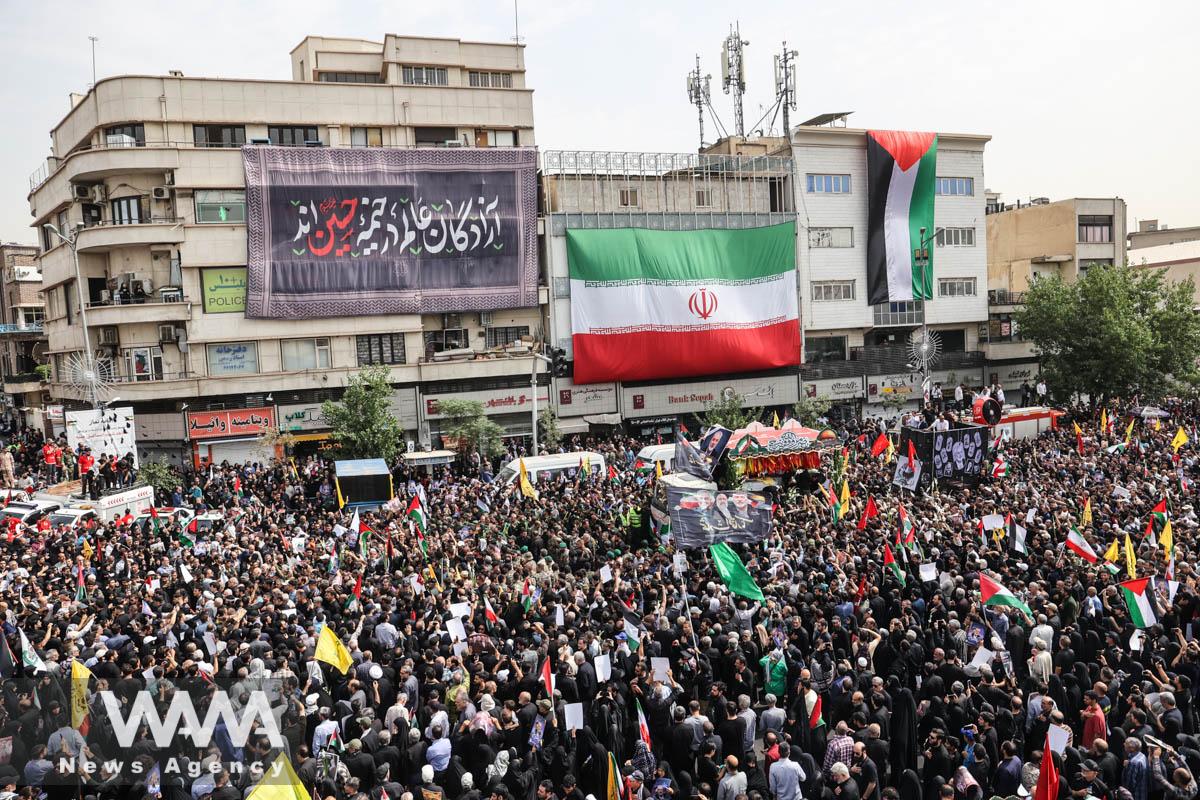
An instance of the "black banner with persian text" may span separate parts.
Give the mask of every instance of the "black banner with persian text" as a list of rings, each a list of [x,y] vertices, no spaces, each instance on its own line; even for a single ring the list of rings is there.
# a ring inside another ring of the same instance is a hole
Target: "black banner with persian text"
[[[247,147],[242,147],[246,179],[248,250],[246,316],[264,318],[308,318],[369,314],[458,312],[528,307],[537,305],[536,220],[536,151],[531,148],[431,148],[427,149]]]

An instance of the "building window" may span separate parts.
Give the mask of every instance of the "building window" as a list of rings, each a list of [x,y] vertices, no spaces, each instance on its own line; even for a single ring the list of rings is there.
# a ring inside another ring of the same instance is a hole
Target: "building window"
[[[161,347],[156,346],[152,347],[137,347],[124,350],[125,369],[128,380],[136,382],[163,380],[163,363]]]
[[[433,147],[444,147],[448,143],[458,144],[458,134],[456,129],[452,127],[414,127],[414,134],[416,146]]]
[[[1015,316],[1010,314],[990,315],[987,325],[981,327],[986,334],[986,342],[996,342],[1020,341],[1021,338]]]
[[[20,313],[20,317],[19,324],[28,327],[36,327],[41,325],[45,318],[45,313],[44,308],[38,307],[23,307],[19,309]]]
[[[828,281],[814,282],[811,285],[813,301],[842,301],[855,299],[855,280],[846,281]]]
[[[1078,242],[1083,243],[1112,243],[1112,235],[1113,217],[1109,215],[1079,215],[1078,220]]]
[[[194,194],[195,212],[196,223],[245,223],[245,190],[196,190]]]
[[[303,146],[308,142],[320,141],[316,126],[290,126],[276,125],[268,127],[268,135],[272,144],[283,146]]]
[[[409,85],[436,85],[443,86],[448,85],[448,76],[447,69],[442,67],[403,66],[402,71],[402,82]]]
[[[810,228],[809,233],[809,247],[814,248],[846,248],[853,247],[853,227],[823,227],[821,228]]]
[[[1111,268],[1114,264],[1114,259],[1110,258],[1093,258],[1081,262],[1079,266],[1079,277],[1085,276],[1089,270],[1094,267],[1102,267]]]
[[[105,144],[109,147],[145,146],[146,141],[143,123],[131,123],[123,125],[113,126],[105,128]]]
[[[451,328],[438,331],[429,331],[424,334],[425,349],[427,358],[435,353],[447,350],[465,349],[469,347],[468,331],[464,328]]]
[[[974,196],[974,179],[969,177],[936,177],[936,194],[947,196]]]
[[[208,375],[213,376],[245,375],[258,373],[259,369],[257,342],[229,342],[229,343],[207,344]]]
[[[376,127],[351,127],[351,145],[355,147],[382,147],[382,128]]]
[[[512,147],[516,145],[516,132],[512,130],[477,129],[475,132],[475,147]]]
[[[503,347],[520,341],[522,337],[529,336],[530,330],[528,326],[506,326],[504,327],[487,327],[486,332],[486,342],[488,348]]]
[[[632,188],[621,188],[619,194],[619,206],[629,208],[636,208],[639,204],[638,189]]]
[[[140,197],[128,197],[110,201],[111,221],[115,225],[136,224],[147,221],[143,212],[142,201]]]
[[[404,364],[406,360],[404,337],[401,333],[361,335],[356,338],[357,360],[359,366],[386,364]]]
[[[847,337],[843,336],[805,338],[805,362],[810,364],[815,363],[846,360]]]
[[[469,86],[479,88],[512,88],[513,82],[513,77],[512,73],[493,73],[474,71],[468,71],[468,80]]]
[[[298,371],[312,369],[329,368],[331,364],[330,338],[322,338],[283,340],[281,343],[283,371]]]
[[[196,147],[239,147],[245,144],[245,126],[217,125],[193,125],[194,143]]]
[[[326,71],[318,71],[317,78],[318,82],[351,83],[374,84],[382,83],[378,74],[374,73],[356,72]]]
[[[943,278],[938,281],[939,287],[939,295],[945,297],[974,297],[977,293],[977,283],[975,278]]]
[[[947,246],[975,246],[975,229],[970,227],[948,227],[938,231],[936,237],[936,243],[938,247]]]
[[[708,187],[695,189],[695,204],[696,208],[711,208],[714,206],[713,199],[713,190]]]
[[[807,193],[851,193],[851,176],[842,174],[807,174],[806,178],[807,184]]]

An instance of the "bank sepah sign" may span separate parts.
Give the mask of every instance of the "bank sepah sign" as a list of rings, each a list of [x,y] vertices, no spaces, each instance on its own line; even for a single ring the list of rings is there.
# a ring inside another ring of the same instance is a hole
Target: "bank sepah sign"
[[[630,387],[622,387],[622,412],[625,417],[636,417],[703,412],[708,405],[737,394],[742,397],[744,408],[790,405],[798,401],[799,384],[797,375],[783,375],[767,378],[738,379],[734,380]]]

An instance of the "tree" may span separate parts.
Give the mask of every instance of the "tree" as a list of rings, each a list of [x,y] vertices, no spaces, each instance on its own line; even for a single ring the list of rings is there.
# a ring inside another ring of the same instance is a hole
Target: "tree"
[[[276,457],[277,452],[283,452],[285,459],[289,451],[296,444],[296,438],[294,434],[277,427],[264,429],[258,444],[258,451],[263,456],[265,461],[270,461]]]
[[[557,418],[552,409],[547,407],[540,410],[538,416],[538,434],[539,444],[549,451],[556,449],[562,441],[563,435],[559,427]]]
[[[1176,283],[1166,282],[1163,272],[1122,266],[1095,265],[1071,285],[1056,276],[1035,280],[1027,294],[1025,307],[1017,313],[1016,321],[1022,336],[1033,344],[1049,389],[1060,400],[1086,393],[1094,404],[1112,396],[1127,397],[1138,394],[1147,399],[1159,398],[1177,382],[1191,383],[1196,380],[1196,358],[1200,348],[1200,320],[1193,311],[1194,286],[1191,279]]]
[[[448,400],[439,402],[438,412],[445,420],[443,438],[455,440],[458,451],[464,453],[474,450],[486,457],[501,455],[504,451],[502,440],[503,428],[489,419],[485,414],[483,405],[480,401],[466,400]]]
[[[340,402],[326,401],[322,406],[322,411],[332,430],[331,436],[337,457],[342,459],[381,458],[390,463],[399,450],[402,431],[397,420],[390,411],[390,404],[393,393],[388,366],[377,365],[369,367],[352,376]]]
[[[801,425],[810,428],[817,424],[817,420],[826,415],[832,404],[828,397],[821,396],[811,397],[803,397],[793,405],[793,415]]]
[[[702,423],[706,428],[719,425],[733,431],[746,427],[749,423],[758,419],[761,414],[762,408],[749,409],[743,408],[744,397],[736,392],[731,391],[721,395],[719,399],[706,403],[704,412],[701,416]]]
[[[141,463],[138,474],[138,478],[141,483],[150,484],[156,491],[156,495],[169,497],[175,487],[182,485],[182,479],[178,471],[161,458],[157,460],[146,460]]]

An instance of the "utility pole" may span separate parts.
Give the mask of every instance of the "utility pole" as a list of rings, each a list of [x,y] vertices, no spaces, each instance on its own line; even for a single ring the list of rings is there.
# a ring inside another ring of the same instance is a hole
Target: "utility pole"
[[[788,49],[784,40],[782,54],[775,57],[775,91],[782,110],[782,116],[784,137],[790,141],[789,110],[796,109],[796,73],[795,60],[798,55],[798,51]]]
[[[92,87],[95,87],[97,75],[96,72],[96,42],[98,41],[98,37],[94,35],[89,35],[88,38],[91,43],[92,69]]]
[[[687,80],[687,91],[689,102],[697,107],[698,115],[700,150],[704,149],[704,107],[709,103],[710,95],[710,75],[701,76],[700,57],[697,53],[694,70],[688,73]]]
[[[721,57],[723,92],[728,95],[732,93],[733,99],[734,123],[735,134],[741,138],[745,135],[742,98],[746,87],[743,48],[751,43],[740,38],[740,26],[735,23],[724,43]]]

